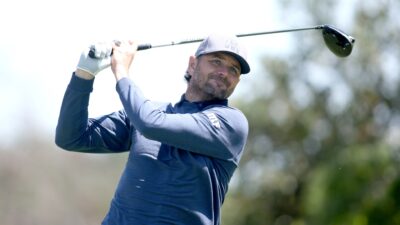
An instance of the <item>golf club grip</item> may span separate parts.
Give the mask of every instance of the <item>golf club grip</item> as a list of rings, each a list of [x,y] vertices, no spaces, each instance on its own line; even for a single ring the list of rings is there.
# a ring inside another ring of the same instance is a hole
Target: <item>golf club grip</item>
[[[149,49],[153,47],[152,46],[151,44],[140,44],[137,49],[138,51],[143,50]],[[92,48],[91,48],[88,54],[90,58],[95,58],[95,52],[93,51],[96,51]],[[112,51],[110,55],[114,54],[113,53]]]

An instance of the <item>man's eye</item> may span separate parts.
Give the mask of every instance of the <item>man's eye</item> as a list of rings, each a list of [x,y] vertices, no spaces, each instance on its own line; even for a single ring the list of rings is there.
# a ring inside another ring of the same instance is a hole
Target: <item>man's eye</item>
[[[240,74],[239,70],[235,67],[231,67],[230,69],[230,73],[234,75],[240,75]]]
[[[212,59],[211,62],[212,64],[217,65],[221,65],[222,61],[221,63],[221,60],[217,59]]]

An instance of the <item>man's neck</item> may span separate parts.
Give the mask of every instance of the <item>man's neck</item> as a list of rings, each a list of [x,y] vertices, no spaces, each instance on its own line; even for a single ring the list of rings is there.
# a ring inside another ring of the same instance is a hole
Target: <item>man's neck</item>
[[[203,94],[202,95],[200,94],[196,94],[195,92],[187,90],[185,94],[185,99],[190,102],[200,102],[209,101],[214,99],[213,97],[209,95],[207,96]]]

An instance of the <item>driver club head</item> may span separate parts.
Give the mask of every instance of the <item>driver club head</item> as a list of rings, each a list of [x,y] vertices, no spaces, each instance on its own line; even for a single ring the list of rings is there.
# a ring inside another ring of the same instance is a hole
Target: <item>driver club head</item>
[[[330,25],[323,25],[322,27],[321,25],[323,39],[328,48],[336,55],[340,57],[346,57],[350,55],[352,51],[355,40],[354,38],[348,35],[342,31]]]

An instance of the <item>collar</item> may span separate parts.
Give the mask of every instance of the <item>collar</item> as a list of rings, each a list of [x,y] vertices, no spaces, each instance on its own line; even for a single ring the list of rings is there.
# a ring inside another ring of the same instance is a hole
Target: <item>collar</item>
[[[213,105],[222,105],[227,106],[228,104],[228,100],[226,99],[215,99],[206,101],[192,102],[188,101],[185,97],[185,95],[184,93],[181,97],[180,101],[175,105],[178,107],[193,107],[193,106],[200,110],[201,110],[208,106]]]

